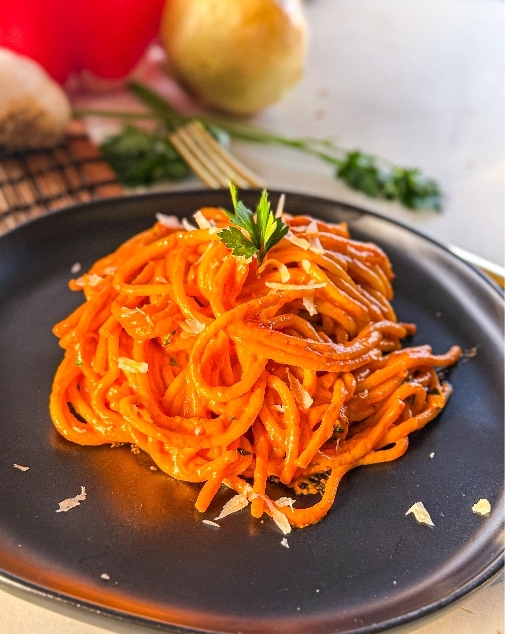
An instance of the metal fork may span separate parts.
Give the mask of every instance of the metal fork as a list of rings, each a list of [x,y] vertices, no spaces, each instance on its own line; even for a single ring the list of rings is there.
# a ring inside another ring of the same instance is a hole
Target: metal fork
[[[240,188],[263,188],[265,185],[259,177],[243,165],[220,145],[205,128],[199,120],[194,120],[178,129],[168,137],[187,164],[209,189],[216,189],[228,186],[230,181]]]
[[[228,187],[230,181],[240,188],[262,188],[266,186],[261,179],[237,160],[219,144],[198,120],[194,120],[179,128],[170,135],[170,140],[188,165],[207,187],[214,189]],[[456,247],[449,246],[450,250],[462,259],[479,268],[489,275],[499,286],[504,287],[504,272],[503,268]]]

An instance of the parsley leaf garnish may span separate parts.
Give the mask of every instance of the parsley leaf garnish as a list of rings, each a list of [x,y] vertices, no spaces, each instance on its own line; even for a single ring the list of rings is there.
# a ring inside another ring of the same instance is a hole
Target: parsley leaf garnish
[[[224,242],[229,249],[232,249],[232,254],[235,256],[240,256],[248,259],[254,256],[258,251],[257,247],[238,229],[235,227],[231,227],[221,231],[219,235],[222,242]]]
[[[257,254],[259,266],[261,265],[267,252],[288,233],[289,227],[283,222],[282,218],[276,218],[270,207],[267,190],[263,190],[260,200],[256,208],[256,215],[238,199],[238,192],[234,185],[230,182],[230,191],[235,212],[224,210],[230,221],[234,225],[220,232],[220,239],[227,247],[231,249],[234,256],[239,256],[250,258]],[[247,232],[248,236],[246,236],[238,227]]]

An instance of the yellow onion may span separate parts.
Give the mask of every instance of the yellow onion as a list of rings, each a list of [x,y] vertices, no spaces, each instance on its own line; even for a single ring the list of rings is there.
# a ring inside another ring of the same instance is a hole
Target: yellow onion
[[[161,35],[174,76],[205,104],[234,114],[247,114],[255,112],[279,100],[301,77],[304,62],[306,45],[306,25],[300,0],[168,0],[165,6],[161,29]]]

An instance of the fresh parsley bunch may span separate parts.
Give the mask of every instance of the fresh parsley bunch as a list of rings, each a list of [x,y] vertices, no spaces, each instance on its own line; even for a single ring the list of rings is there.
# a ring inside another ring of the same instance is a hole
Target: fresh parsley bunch
[[[199,116],[193,118],[199,119],[220,142],[229,137],[270,145],[281,145],[317,158],[333,167],[335,176],[352,188],[370,197],[396,201],[407,208],[416,210],[425,209],[442,210],[442,194],[436,181],[426,177],[416,168],[403,168],[356,149],[348,150],[339,146],[332,139],[290,138],[246,123],[214,116]],[[128,121],[139,119],[155,120],[158,125],[158,131],[150,133],[130,125],[125,127],[122,132],[106,140],[102,147],[104,153],[115,169],[120,181],[127,185],[148,184],[164,179],[184,179],[190,172],[168,140],[168,135],[179,126],[189,122],[192,118],[183,115],[150,88],[138,82],[130,82],[130,90],[150,108],[148,113],[127,113],[107,111],[77,111],[75,115],[90,115],[112,116]],[[256,238],[251,235],[252,244],[259,244]]]
[[[256,208],[256,215],[239,200],[236,187],[230,182],[230,190],[233,204],[234,212],[224,210],[233,225],[220,231],[220,240],[225,243],[228,248],[232,249],[232,255],[241,256],[248,259],[256,255],[260,266],[267,252],[288,233],[289,228],[280,217],[276,218],[270,207],[267,190],[263,190],[260,200]]]
[[[163,180],[180,180],[189,176],[191,172],[169,140],[167,135],[158,131],[150,132],[128,124],[123,127],[122,131],[107,138],[101,146],[102,152],[116,172],[121,182],[128,186],[148,185]]]

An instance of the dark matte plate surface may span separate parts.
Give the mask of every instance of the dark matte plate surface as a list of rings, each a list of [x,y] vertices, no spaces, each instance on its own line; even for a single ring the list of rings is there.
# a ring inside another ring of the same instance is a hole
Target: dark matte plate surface
[[[439,246],[408,229],[376,215],[333,202],[292,194],[287,196],[287,211],[348,222],[354,238],[377,241],[391,257],[396,273],[396,307],[399,319],[418,323],[414,344],[430,343],[438,354],[455,342],[467,350],[476,346],[479,354],[451,372],[454,394],[442,416],[412,438],[408,453],[398,461],[355,470],[345,477],[333,509],[321,524],[289,534],[289,550],[281,546],[282,535],[268,517],[262,524],[245,512],[226,518],[218,531],[204,525],[193,507],[197,488],[149,470],[150,458],[133,455],[128,449],[84,448],[63,441],[53,429],[47,409],[52,377],[63,354],[50,328],[81,302],[81,295],[66,289],[72,264],[81,262],[84,270],[133,234],[153,224],[155,211],[188,216],[202,205],[229,205],[228,193],[208,191],[126,198],[80,206],[31,222],[0,239],[0,568],[5,579],[111,614],[163,626],[171,632],[178,626],[216,632],[309,634],[376,632],[434,611],[484,582],[501,567],[503,498],[503,387],[502,300],[496,289],[479,274]],[[419,525],[405,511],[421,499],[433,517],[435,528]],[[89,498],[67,513],[55,513],[59,501],[78,494],[83,484]],[[483,496],[493,504],[492,516],[485,518],[472,514],[471,506]],[[215,516],[230,493],[222,492],[207,517]],[[31,467],[26,473],[13,468],[13,462]],[[243,197],[252,204],[258,195],[249,192]]]

